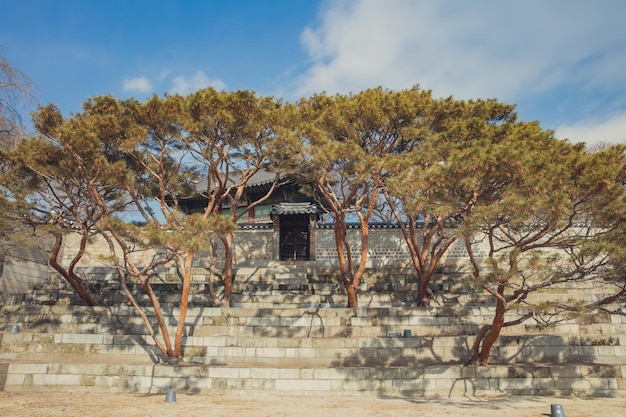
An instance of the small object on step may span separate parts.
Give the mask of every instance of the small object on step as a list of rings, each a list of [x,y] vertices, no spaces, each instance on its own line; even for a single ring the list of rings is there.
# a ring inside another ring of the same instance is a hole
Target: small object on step
[[[172,402],[176,402],[176,392],[172,390],[169,390],[166,395],[165,402],[171,403]]]
[[[402,336],[401,333],[389,333],[389,337],[394,338],[400,338]]]
[[[564,411],[562,406],[558,404],[551,404],[551,417],[565,417]]]
[[[410,338],[412,337],[412,333],[411,330],[409,330],[405,329],[403,333],[403,337],[406,338]]]

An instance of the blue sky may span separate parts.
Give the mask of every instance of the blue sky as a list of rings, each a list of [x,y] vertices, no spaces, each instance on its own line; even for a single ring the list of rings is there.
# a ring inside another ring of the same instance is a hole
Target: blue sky
[[[227,90],[246,89],[292,101],[315,92],[348,93],[378,86],[400,90],[418,84],[438,97],[451,96],[464,99],[493,98],[517,105],[521,120],[538,120],[544,128],[556,130],[558,136],[573,141],[626,143],[626,0],[436,0],[206,0],[202,1],[116,0],[22,0],[5,2],[0,8],[0,52],[11,64],[26,73],[38,86],[37,97],[41,103],[56,103],[66,115],[80,110],[85,99],[108,93],[120,98],[133,97],[143,100],[153,94],[186,93],[209,86]]]

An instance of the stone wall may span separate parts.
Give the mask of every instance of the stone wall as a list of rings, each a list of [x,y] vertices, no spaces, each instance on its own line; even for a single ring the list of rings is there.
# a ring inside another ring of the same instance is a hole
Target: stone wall
[[[270,228],[247,228],[236,230],[234,238],[234,260],[236,266],[261,266],[277,260],[276,247],[275,243],[279,238],[278,232]],[[410,255],[400,229],[394,227],[378,228],[371,228],[369,233],[368,266],[373,267],[403,267],[410,264]],[[314,258],[321,267],[338,266],[337,254],[333,228],[320,228],[315,230]],[[109,256],[109,249],[102,238],[94,238],[88,246],[87,255],[80,261],[79,266],[98,266],[103,265],[103,259]],[[216,266],[221,268],[224,255],[223,243],[217,241],[215,253],[209,249],[196,256],[195,266],[202,267],[210,266],[212,259],[216,258]],[[463,263],[468,259],[467,254],[463,241],[459,240],[452,245],[444,258],[444,262],[451,265]],[[352,258],[357,261],[360,259],[361,241],[360,229],[348,229],[348,238],[352,251]],[[68,235],[65,240],[64,263],[69,263],[79,241],[78,235]],[[153,251],[137,251],[134,256],[140,264],[148,262],[153,255]],[[481,247],[485,243],[480,243],[477,251],[480,255],[486,251]]]
[[[11,250],[9,254],[5,256],[0,279],[0,293],[11,294],[18,294],[26,292],[33,287],[47,282],[48,276],[48,257],[45,251],[34,248],[16,248]]]
[[[262,263],[271,261],[275,259],[273,240],[274,238],[274,231],[271,229],[242,229],[235,232],[234,242],[235,244],[235,264],[240,265],[249,265],[257,263]]]
[[[369,231],[368,258],[371,262],[376,263],[384,261],[388,263],[392,262],[405,261],[410,259],[410,255],[400,229],[396,228],[376,228]],[[337,252],[334,233],[332,228],[317,229],[317,237],[316,260],[334,264],[337,260]],[[361,234],[359,229],[349,229],[347,235],[347,240],[350,245],[352,258],[356,260],[360,259],[361,251]]]
[[[368,267],[402,267],[410,264],[410,254],[401,231],[398,227],[372,227],[369,231],[368,254]],[[316,231],[317,235],[316,260],[324,264],[337,265],[337,252],[334,237],[334,232],[332,228],[321,228]],[[445,266],[456,267],[467,265],[469,259],[463,240],[456,240],[444,255],[442,262]],[[351,247],[351,253],[354,260],[360,260],[361,242],[361,236],[360,229],[354,228],[348,230],[348,241]],[[486,242],[475,242],[475,253],[478,258],[482,258],[487,252]]]
[[[412,264],[408,248],[400,229],[389,225],[373,225],[369,231],[369,242],[367,268],[369,277],[373,274],[390,276],[399,271],[412,273]],[[243,226],[234,233],[234,268],[239,269],[248,267],[261,268],[271,265],[277,266],[280,231],[268,224]],[[338,262],[334,231],[331,227],[321,226],[311,231],[311,249],[312,261],[306,262],[306,267],[311,271],[309,275],[330,275],[338,271]],[[442,273],[465,273],[469,271],[470,265],[468,255],[463,240],[456,240],[447,251],[440,263]],[[95,237],[89,242],[85,256],[78,264],[79,268],[101,269],[106,267],[105,259],[110,256],[108,245],[101,237]],[[194,267],[208,269],[212,267],[219,269],[223,267],[224,251],[223,244],[217,239],[215,251],[210,248],[197,254],[194,261]],[[68,266],[79,244],[79,234],[70,234],[65,237],[62,264]],[[348,239],[351,247],[353,262],[359,262],[361,247],[361,234],[359,228],[349,228]],[[154,250],[136,251],[133,255],[138,265],[147,265],[154,255]],[[487,239],[474,241],[474,252],[479,262],[488,252]],[[163,275],[174,273],[171,265],[163,269]],[[26,272],[17,275],[28,276]],[[122,252],[117,250],[118,257]]]

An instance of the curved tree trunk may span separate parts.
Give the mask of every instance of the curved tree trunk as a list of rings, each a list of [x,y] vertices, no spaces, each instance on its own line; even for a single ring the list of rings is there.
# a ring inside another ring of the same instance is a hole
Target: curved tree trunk
[[[497,293],[492,293],[496,298],[496,310],[491,324],[483,327],[479,333],[479,334],[474,345],[474,352],[472,360],[472,364],[477,364],[481,366],[487,366],[488,364],[491,349],[499,336],[502,328],[504,325],[504,315],[506,311],[506,303],[503,296],[505,288],[503,284],[498,285]]]
[[[472,358],[469,363],[474,365],[478,364],[481,352],[480,349],[481,344],[487,332],[491,329],[492,325],[484,325],[481,329],[476,337],[472,350]]]
[[[348,303],[347,307],[352,308],[358,308],[358,298],[356,289],[354,285],[354,275],[352,269],[352,259],[351,248],[347,238],[347,233],[344,218],[337,215],[341,213],[336,213],[335,223],[333,227],[335,238],[335,244],[342,282],[346,290],[348,297]]]
[[[490,328],[486,333],[483,338],[482,345],[477,361],[480,366],[487,366],[489,360],[491,349],[493,345],[499,336],[502,328],[504,324],[504,311],[501,315],[497,313]]]
[[[163,312],[157,297],[150,285],[148,280],[144,279],[139,279],[140,284],[149,298],[153,307],[159,328],[165,343],[165,349],[163,352],[167,358],[169,364],[177,364],[182,358],[179,353],[177,356],[175,351],[172,347],[167,326]],[[153,338],[156,342],[156,335],[153,335]]]
[[[135,298],[131,292],[128,288],[125,275],[123,271],[118,268],[117,270],[121,285],[123,291],[127,297],[129,301],[138,314],[139,314],[147,328],[149,333],[156,345],[159,350],[168,359],[168,348],[162,344],[160,340],[156,336],[154,329],[147,316],[138,304]]]
[[[222,300],[222,307],[230,307],[232,297],[233,275],[233,264],[234,260],[233,251],[233,233],[232,231],[228,233],[222,239],[224,246],[225,253],[224,264],[224,274],[223,278],[224,282],[224,292]]]
[[[506,311],[507,301],[504,297],[504,284],[498,287],[496,310],[492,323],[483,327],[477,335],[473,348],[473,355],[470,364],[484,366],[488,366],[490,354],[493,346],[501,332],[502,328],[517,325],[522,323],[535,315],[531,311],[513,321],[505,322],[504,320]]]
[[[215,274],[217,263],[217,249],[215,246],[215,241],[211,239],[211,258],[209,270],[208,287],[209,295],[212,301],[213,301],[213,305],[217,307],[222,306],[223,302],[218,296],[215,290]]]
[[[350,308],[354,308],[354,309],[358,308],[358,293],[357,288],[353,285],[351,284],[346,286],[346,290],[348,298],[348,307]]]
[[[71,263],[70,268],[66,269],[58,262],[58,257],[63,241],[63,233],[56,231],[50,232],[55,238],[55,242],[49,256],[49,263],[58,273],[62,275],[83,301],[89,306],[97,306],[98,304],[89,293],[80,277],[74,273],[74,267],[82,257],[84,253],[87,238],[82,235],[81,242],[81,247],[78,254],[76,254]]]
[[[418,282],[419,282],[418,287],[418,299],[417,301],[419,306],[425,307],[429,306],[432,299],[432,293],[429,288],[431,279],[424,276],[420,276]]]
[[[191,272],[194,253],[190,252],[183,257],[181,256],[178,260],[180,264],[179,269],[183,280],[183,284],[180,301],[180,309],[174,344],[174,352],[173,357],[177,359],[177,363],[182,357],[182,339],[184,335],[186,317],[188,308],[191,277]]]
[[[150,277],[145,270],[141,272],[130,256],[131,251],[121,236],[116,234],[112,234],[115,240],[122,250],[125,267],[117,266],[118,275],[123,289],[126,295],[133,307],[142,318],[155,344],[162,354],[166,357],[168,364],[176,364],[180,362],[182,358],[182,352],[172,347],[166,320],[158,299],[150,284]],[[136,279],[149,299],[152,306],[163,341],[161,342],[150,321],[127,286],[125,272],[132,276]],[[110,247],[113,248],[113,243],[110,237],[105,234],[105,237],[109,243]],[[166,261],[158,263],[162,266]]]

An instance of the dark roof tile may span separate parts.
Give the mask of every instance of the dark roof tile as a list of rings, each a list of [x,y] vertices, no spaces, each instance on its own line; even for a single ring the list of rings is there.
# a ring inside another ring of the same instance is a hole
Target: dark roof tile
[[[281,203],[273,206],[271,211],[271,215],[282,215],[305,214],[318,214],[319,212],[318,208],[313,204],[309,202],[302,203]]]

